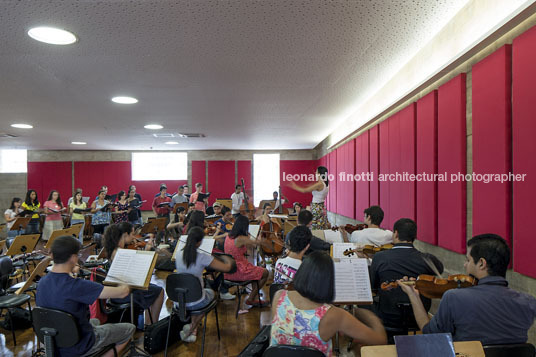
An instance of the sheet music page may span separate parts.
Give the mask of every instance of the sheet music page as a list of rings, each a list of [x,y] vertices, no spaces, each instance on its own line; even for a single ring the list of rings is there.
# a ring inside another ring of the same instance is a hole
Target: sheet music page
[[[334,243],[343,243],[343,241],[342,234],[338,231],[328,230],[324,230],[325,240],[326,241],[333,244]]]
[[[333,246],[333,259],[351,259],[358,258],[356,254],[353,254],[353,255],[349,257],[344,255],[343,253],[348,249],[356,249],[357,245],[354,243],[334,243]]]
[[[288,215],[282,214],[269,214],[267,215],[271,218],[288,219]]]
[[[208,254],[212,254],[212,251],[215,243],[215,239],[211,238],[209,237],[211,236],[205,236],[203,239],[201,244],[198,250],[202,251]],[[176,256],[179,251],[183,249],[186,244],[187,239],[188,235],[182,235],[179,240],[178,246],[174,253],[173,259],[176,259]]]
[[[368,259],[347,259],[339,262],[335,262],[335,303],[340,302],[372,302],[372,295],[367,260]]]
[[[325,241],[326,240],[325,237],[324,230],[312,230],[312,232],[313,236],[314,236]]]
[[[152,264],[153,258],[155,252],[150,252],[127,249],[118,249],[106,278],[104,282],[109,282],[126,284],[134,286],[144,286],[148,274]]]
[[[250,239],[255,240],[257,237],[259,233],[260,227],[260,225],[251,225],[250,223],[248,230],[250,235]]]

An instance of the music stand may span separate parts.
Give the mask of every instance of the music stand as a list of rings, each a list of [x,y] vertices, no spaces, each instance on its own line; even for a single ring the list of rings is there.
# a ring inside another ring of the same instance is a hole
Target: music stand
[[[27,254],[31,253],[35,248],[39,239],[40,234],[32,234],[28,235],[19,235],[15,237],[11,245],[5,254],[12,257],[19,254],[23,254],[23,261],[24,271],[28,271],[27,262]]]
[[[17,231],[17,234],[20,235],[22,231],[24,231],[29,223],[31,219],[31,217],[18,217],[13,223],[10,229],[10,231]]]
[[[54,240],[58,237],[68,235],[70,236],[71,235],[70,231],[71,232],[70,228],[68,228],[66,229],[56,230],[52,232],[50,237],[48,241],[46,242],[45,249],[49,250],[51,247]]]
[[[188,209],[188,202],[183,202],[181,203],[177,203],[173,208],[172,213],[175,214],[177,213],[177,209],[180,207],[184,207],[185,211],[189,210]]]
[[[232,209],[232,199],[223,199],[219,198],[221,199],[216,199],[215,203],[216,202],[220,203],[221,205],[230,208],[228,209]]]
[[[153,233],[155,235],[155,239],[158,235],[158,232],[162,231],[165,229],[166,225],[166,218],[164,217],[159,217],[161,218],[156,218],[148,221],[142,228],[140,233],[143,235],[145,234],[149,234]],[[158,244],[162,242],[157,242]]]

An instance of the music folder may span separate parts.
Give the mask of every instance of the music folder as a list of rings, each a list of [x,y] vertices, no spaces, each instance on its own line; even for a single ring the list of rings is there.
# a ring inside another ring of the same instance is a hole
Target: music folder
[[[210,194],[210,192],[206,192],[208,193],[199,193],[197,197],[197,201],[199,202],[203,202],[205,198],[209,198]]]
[[[335,295],[334,304],[344,305],[349,304],[365,305],[372,304],[373,300],[368,268],[367,259],[356,259],[334,260],[335,274]]]
[[[114,285],[125,284],[134,289],[147,290],[155,267],[157,257],[154,251],[149,251],[126,249],[118,249],[112,262],[106,278],[102,283],[106,285]]]
[[[394,336],[397,354],[400,357],[427,357],[431,356],[438,357],[455,357],[456,355],[451,333],[439,333],[437,334],[408,335]]]
[[[212,254],[212,251],[215,243],[215,239],[214,239],[210,236],[205,236],[203,239],[201,244],[197,249],[208,254]],[[171,260],[174,261],[176,260],[176,256],[180,250],[181,250],[185,247],[187,240],[188,235],[181,235],[179,239],[179,241],[176,245]]]

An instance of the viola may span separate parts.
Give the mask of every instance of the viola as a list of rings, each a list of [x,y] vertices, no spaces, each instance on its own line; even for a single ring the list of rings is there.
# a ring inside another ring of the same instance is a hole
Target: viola
[[[368,256],[372,256],[376,253],[381,251],[391,249],[393,248],[393,244],[385,244],[381,246],[366,245],[362,247],[354,249],[346,249],[343,253],[344,256],[348,256],[350,257],[354,254],[358,252],[360,252]]]
[[[260,236],[262,240],[262,249],[265,254],[275,256],[280,255],[283,251],[284,247],[284,243],[281,239],[281,235],[282,229],[280,225],[276,222],[270,220],[269,222],[262,225],[260,232]]]
[[[446,279],[437,277],[430,275],[423,274],[418,276],[417,280],[404,281],[403,284],[408,285],[414,285],[421,295],[430,299],[441,298],[446,291],[457,288],[467,288],[476,285],[477,279],[469,275],[461,274],[449,275]],[[381,284],[381,289],[385,291],[391,290],[397,287],[399,283],[396,281],[391,282],[385,282]]]
[[[355,224],[357,225],[346,224],[344,227],[336,226],[331,227],[332,230],[335,231],[339,229],[339,228],[343,228],[347,233],[351,233],[357,230],[362,230],[369,227],[367,226],[369,225],[362,223],[364,224]]]

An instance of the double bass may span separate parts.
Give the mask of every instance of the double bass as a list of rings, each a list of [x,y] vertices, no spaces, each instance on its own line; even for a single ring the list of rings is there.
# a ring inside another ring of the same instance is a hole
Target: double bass
[[[255,210],[254,205],[250,202],[249,201],[249,197],[246,192],[244,181],[243,177],[241,180],[241,184],[244,195],[244,202],[242,206],[240,208],[240,214],[241,214],[247,217],[251,221],[255,220]]]

